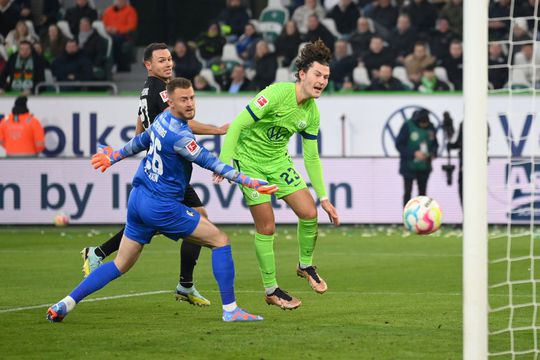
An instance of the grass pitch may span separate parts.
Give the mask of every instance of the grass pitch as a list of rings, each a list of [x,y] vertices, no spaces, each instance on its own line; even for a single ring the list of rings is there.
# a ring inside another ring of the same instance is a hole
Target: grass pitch
[[[265,303],[254,252],[252,227],[222,227],[231,237],[236,267],[237,303],[250,311],[265,316],[265,321],[257,323],[222,323],[218,289],[211,272],[210,251],[203,248],[195,274],[197,288],[213,302],[209,308],[197,308],[175,300],[172,291],[176,287],[179,268],[179,244],[160,236],[154,238],[131,271],[87,299],[97,300],[81,302],[62,323],[51,324],[44,319],[47,307],[69,293],[82,279],[79,251],[85,246],[99,244],[117,231],[118,227],[72,227],[63,228],[29,227],[0,228],[0,359],[87,358],[99,359],[120,358],[140,359],[159,358],[214,359],[460,359],[462,355],[461,233],[448,228],[432,236],[406,236],[400,227],[368,227],[362,226],[322,227],[316,250],[315,262],[330,288],[325,295],[314,294],[305,280],[296,277],[297,249],[295,226],[279,226],[275,246],[279,285],[302,300],[304,305],[293,311],[284,311]]]

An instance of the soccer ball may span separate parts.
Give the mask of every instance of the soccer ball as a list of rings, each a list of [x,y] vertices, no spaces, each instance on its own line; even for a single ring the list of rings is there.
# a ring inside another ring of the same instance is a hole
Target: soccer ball
[[[405,228],[416,233],[421,235],[433,233],[439,229],[441,225],[442,213],[437,202],[431,198],[426,196],[418,196],[409,200],[405,206],[403,212],[403,220]]]
[[[61,227],[66,226],[69,224],[69,218],[67,215],[63,214],[59,214],[54,217],[54,225],[57,226]]]

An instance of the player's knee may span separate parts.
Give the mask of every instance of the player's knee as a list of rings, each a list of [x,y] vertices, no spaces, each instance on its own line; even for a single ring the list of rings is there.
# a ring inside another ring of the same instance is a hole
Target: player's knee
[[[299,213],[299,218],[303,220],[307,220],[316,219],[318,214],[317,215],[317,211],[316,207],[312,207],[305,209]]]
[[[230,242],[228,237],[224,232],[220,231],[219,231],[218,235],[214,237],[213,237],[211,245],[211,247],[222,247],[228,245],[229,245]]]
[[[273,223],[266,223],[262,224],[258,224],[256,225],[256,229],[259,234],[266,235],[273,235],[275,232],[275,224]]]

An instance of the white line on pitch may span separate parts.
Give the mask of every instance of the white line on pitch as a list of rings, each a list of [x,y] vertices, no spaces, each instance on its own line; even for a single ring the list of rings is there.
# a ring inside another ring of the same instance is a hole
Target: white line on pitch
[[[414,293],[392,292],[383,292],[385,291],[375,292],[349,291],[334,291],[331,293],[342,294],[373,296],[383,295],[390,296],[401,296],[405,295],[422,296],[430,295],[439,296],[462,296],[462,293],[434,293],[418,292]],[[117,295],[97,298],[86,299],[81,302],[91,302],[104,301],[125,298],[136,297],[168,293],[174,293],[170,290],[161,290],[157,291],[145,292],[138,293]],[[12,308],[4,309],[0,309],[0,313],[6,313],[43,308],[47,308],[53,304],[49,303],[50,304],[45,304]],[[237,290],[236,293],[260,293],[260,290]],[[503,294],[491,294],[492,297],[507,296]],[[313,293],[310,291],[295,291],[295,293]],[[216,293],[220,291],[214,290],[208,290],[204,292]],[[529,295],[514,295],[514,297],[527,296]]]

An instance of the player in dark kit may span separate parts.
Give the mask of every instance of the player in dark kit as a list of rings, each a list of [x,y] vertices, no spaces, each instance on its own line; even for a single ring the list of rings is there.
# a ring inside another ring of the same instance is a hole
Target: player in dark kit
[[[173,63],[171,54],[166,44],[160,43],[152,43],[145,48],[143,63],[149,73],[140,97],[136,130],[136,134],[140,134],[150,126],[158,115],[168,108],[166,84],[173,76]],[[193,271],[199,256],[201,248],[199,245],[184,241],[181,246],[180,255],[180,278],[176,290],[176,298],[200,306],[210,306],[210,301],[205,298],[198,292],[193,283]],[[118,250],[124,231],[123,227],[119,232],[106,242],[97,247],[88,247],[83,249],[81,253],[83,258],[83,272],[85,277],[102,264],[103,259]],[[205,135],[222,135],[226,133],[229,124],[219,127],[200,123],[194,120],[189,120],[188,124],[194,134]],[[183,204],[194,209],[203,216],[207,218],[207,213],[194,189],[189,185],[186,189]]]

